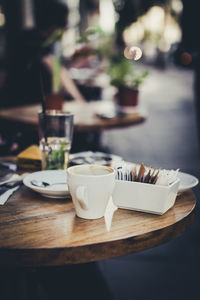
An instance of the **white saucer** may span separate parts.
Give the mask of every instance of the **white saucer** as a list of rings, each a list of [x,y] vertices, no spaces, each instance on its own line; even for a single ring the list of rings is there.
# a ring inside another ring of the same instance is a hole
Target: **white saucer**
[[[36,192],[40,193],[43,196],[51,198],[65,198],[69,196],[69,193],[67,183],[67,176],[66,171],[62,170],[48,170],[46,171],[41,171],[32,173],[26,176],[23,181],[24,185]],[[31,180],[44,181],[54,185],[43,187],[38,187],[31,184]],[[66,181],[66,185],[64,184],[58,184],[61,183]]]
[[[122,157],[116,155],[99,152],[88,151],[84,151],[84,152],[75,153],[70,155],[70,163],[74,164],[72,165],[89,164],[95,164],[112,166],[113,163],[117,162],[122,161]]]
[[[181,192],[194,187],[199,183],[199,180],[195,177],[189,174],[181,172],[178,173],[178,178],[180,179],[180,183],[178,191]]]

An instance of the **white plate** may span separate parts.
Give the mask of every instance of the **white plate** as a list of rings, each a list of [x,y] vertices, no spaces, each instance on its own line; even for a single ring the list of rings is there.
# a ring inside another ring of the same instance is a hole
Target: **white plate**
[[[62,170],[49,170],[45,171],[41,171],[32,173],[26,176],[23,181],[24,185],[36,192],[40,193],[43,196],[51,198],[65,198],[70,195],[69,194],[67,183],[67,176],[66,171]],[[37,187],[31,184],[32,179],[33,180],[44,181],[49,183],[53,185],[42,188],[43,187]],[[61,183],[66,181],[66,185],[64,184],[58,184]]]
[[[189,174],[181,172],[178,173],[178,178],[180,179],[180,183],[178,191],[181,192],[194,187],[199,183],[199,180],[195,177]]]
[[[75,165],[86,164],[93,164],[106,165],[113,166],[111,165],[115,162],[122,161],[122,157],[116,155],[99,152],[85,151],[83,152],[75,153],[70,155],[70,163]]]

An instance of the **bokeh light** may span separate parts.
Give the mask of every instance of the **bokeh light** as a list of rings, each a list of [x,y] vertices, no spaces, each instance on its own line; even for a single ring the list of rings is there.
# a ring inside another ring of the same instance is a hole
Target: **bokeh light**
[[[124,55],[127,59],[138,60],[142,57],[142,50],[138,47],[134,46],[130,46],[132,47],[126,47],[124,51]]]

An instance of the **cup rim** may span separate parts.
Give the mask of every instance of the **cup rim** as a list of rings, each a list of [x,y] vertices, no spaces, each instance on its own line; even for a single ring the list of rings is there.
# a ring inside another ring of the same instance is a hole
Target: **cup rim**
[[[111,174],[115,174],[115,169],[109,166],[100,165],[96,164],[83,164],[81,165],[72,166],[68,168],[67,167],[67,172],[72,175],[74,175],[78,177],[90,177],[94,178],[95,177],[96,179],[96,176],[101,177],[110,176]],[[94,175],[80,174],[71,172],[72,169],[87,167],[90,167],[88,166],[97,167],[103,169],[109,169],[112,171],[107,174]]]

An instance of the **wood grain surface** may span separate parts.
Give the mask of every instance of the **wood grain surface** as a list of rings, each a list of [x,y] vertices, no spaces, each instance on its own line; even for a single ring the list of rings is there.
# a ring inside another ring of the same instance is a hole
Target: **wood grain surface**
[[[113,109],[113,105],[105,101],[99,101],[86,103],[74,102],[73,101],[65,104],[63,110],[72,112],[74,115],[74,119],[75,131],[79,132],[83,132],[99,130],[118,127],[131,126],[144,122],[146,118],[146,114],[138,108],[133,112],[122,117],[118,117],[110,119],[105,119],[99,118],[96,114],[100,112],[108,112]],[[38,112],[41,111],[41,107],[38,103],[38,105],[32,105],[12,108],[4,109],[0,110],[0,119],[11,122],[21,124],[25,124],[33,129],[37,128],[38,121],[37,116]]]
[[[193,212],[196,201],[194,195],[191,190],[186,191],[178,196],[174,207],[162,216],[160,216],[127,210],[118,209],[114,215],[110,232],[106,230],[104,218],[96,220],[87,220],[76,217],[74,208],[70,199],[51,199],[45,198],[23,186],[9,199],[5,205],[0,207],[0,265],[15,266],[47,266],[73,264],[89,262],[120,256],[127,254],[144,250],[168,241],[183,233],[190,224],[193,218]]]

